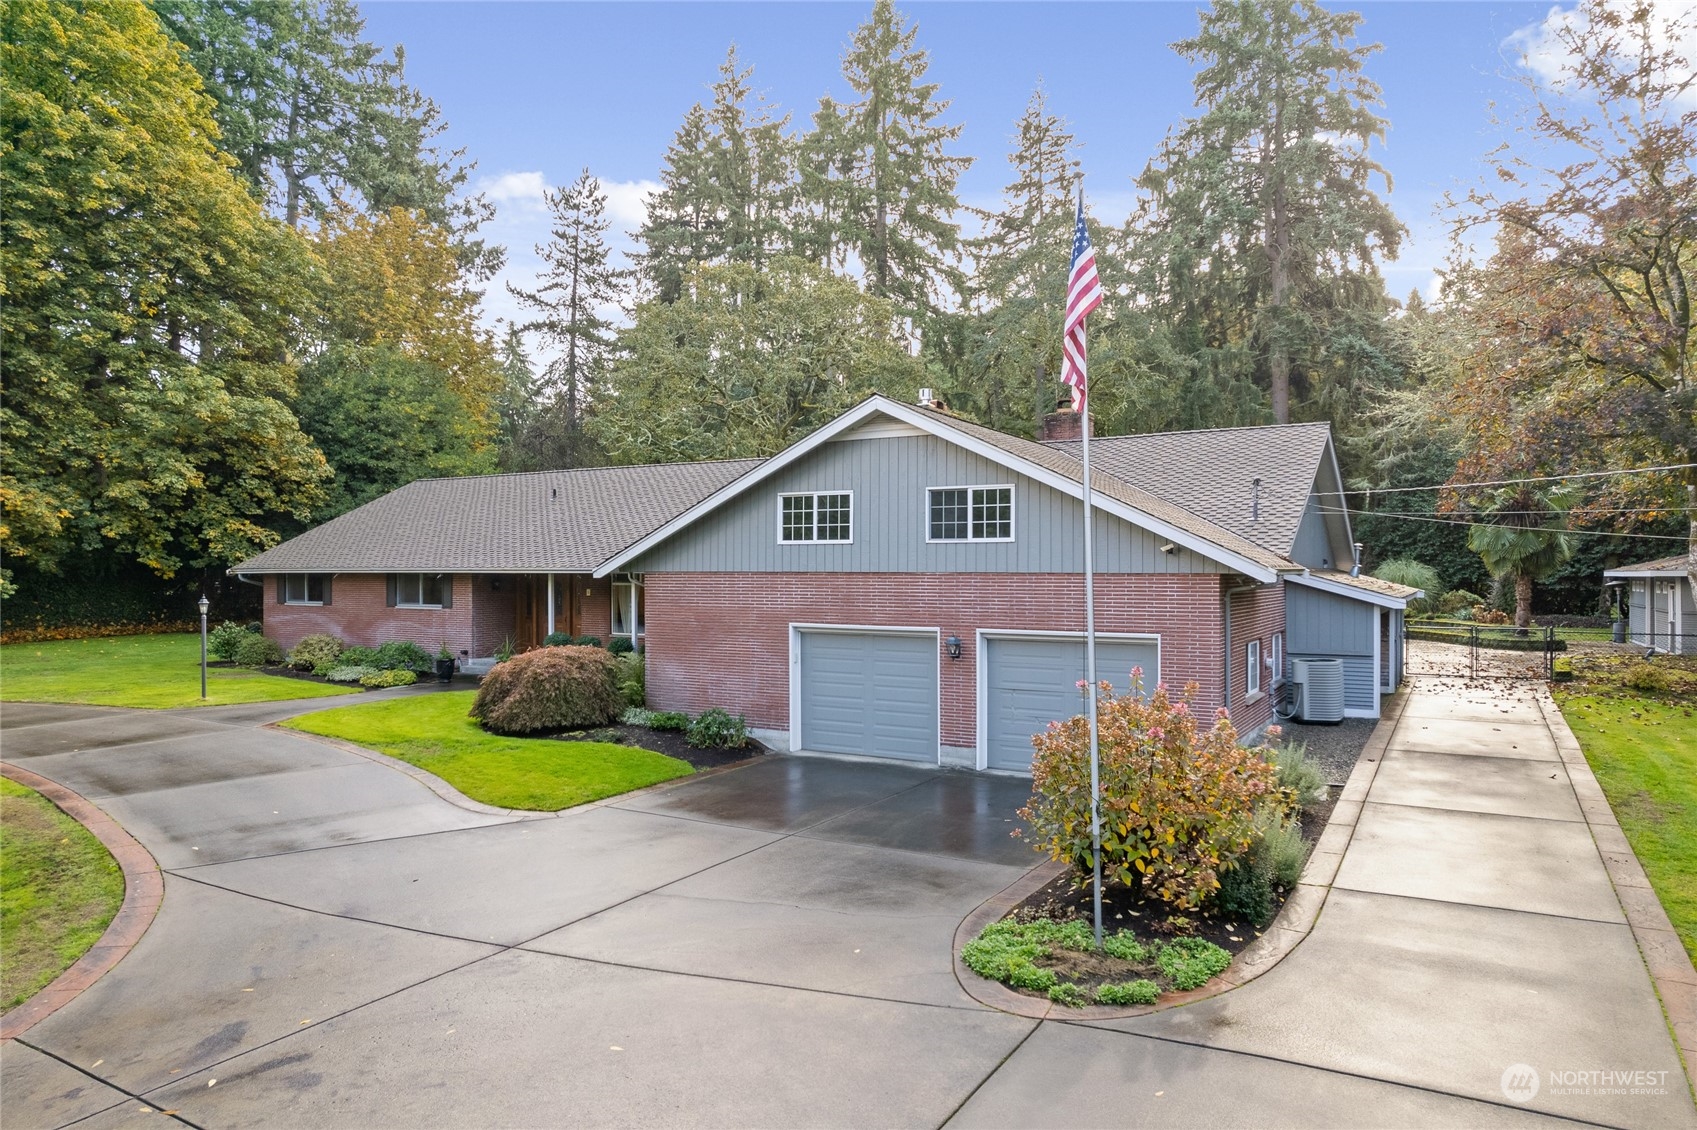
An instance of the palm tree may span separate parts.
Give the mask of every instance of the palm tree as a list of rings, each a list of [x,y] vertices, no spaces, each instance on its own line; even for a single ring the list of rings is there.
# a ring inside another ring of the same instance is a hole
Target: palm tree
[[[1480,555],[1490,575],[1501,580],[1512,580],[1515,587],[1515,626],[1523,631],[1531,626],[1533,581],[1546,579],[1574,555],[1575,542],[1568,530],[1568,511],[1581,500],[1581,489],[1566,485],[1546,487],[1524,484],[1494,491],[1479,511],[1483,523],[1472,527],[1468,540],[1469,548]]]

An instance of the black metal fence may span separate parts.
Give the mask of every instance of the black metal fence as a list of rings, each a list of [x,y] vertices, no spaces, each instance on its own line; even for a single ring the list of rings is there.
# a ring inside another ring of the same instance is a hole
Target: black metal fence
[[[1488,679],[1552,679],[1556,660],[1562,654],[1648,656],[1663,654],[1697,656],[1697,635],[1645,632],[1631,637],[1609,631],[1543,626],[1520,629],[1513,626],[1418,620],[1409,622],[1404,637],[1404,670],[1408,675]]]

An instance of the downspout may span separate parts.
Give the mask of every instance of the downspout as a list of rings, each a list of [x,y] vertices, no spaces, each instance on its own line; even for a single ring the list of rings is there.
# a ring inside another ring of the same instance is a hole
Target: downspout
[[[1224,630],[1224,693],[1223,704],[1229,712],[1232,697],[1232,676],[1231,667],[1233,651],[1230,602],[1234,596],[1254,591],[1261,586],[1252,583],[1222,590],[1222,603]]]

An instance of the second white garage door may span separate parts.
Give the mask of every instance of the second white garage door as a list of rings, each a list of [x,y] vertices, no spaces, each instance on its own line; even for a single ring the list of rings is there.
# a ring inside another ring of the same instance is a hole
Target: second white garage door
[[[1082,637],[1022,638],[985,637],[984,710],[986,768],[1028,773],[1033,753],[1031,738],[1046,729],[1049,722],[1074,717],[1086,708],[1078,682],[1085,677],[1085,653]],[[1134,666],[1143,668],[1143,686],[1150,691],[1158,680],[1158,641],[1151,639],[1127,640],[1097,638],[1097,678],[1110,682],[1119,694],[1129,688],[1129,673]]]
[[[936,764],[938,756],[938,643],[935,634],[865,633],[803,630],[799,633],[800,665],[798,696],[801,748],[811,751],[856,754]]]

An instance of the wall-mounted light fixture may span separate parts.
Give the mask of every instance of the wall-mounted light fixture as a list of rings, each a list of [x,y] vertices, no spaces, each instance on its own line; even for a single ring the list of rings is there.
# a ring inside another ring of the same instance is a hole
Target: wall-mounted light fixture
[[[1176,544],[1169,542],[1160,546],[1160,550],[1163,554],[1170,555],[1176,553],[1177,549]]]
[[[946,652],[949,658],[953,660],[958,660],[961,656],[961,641],[959,637],[955,635],[951,635],[945,641]]]

